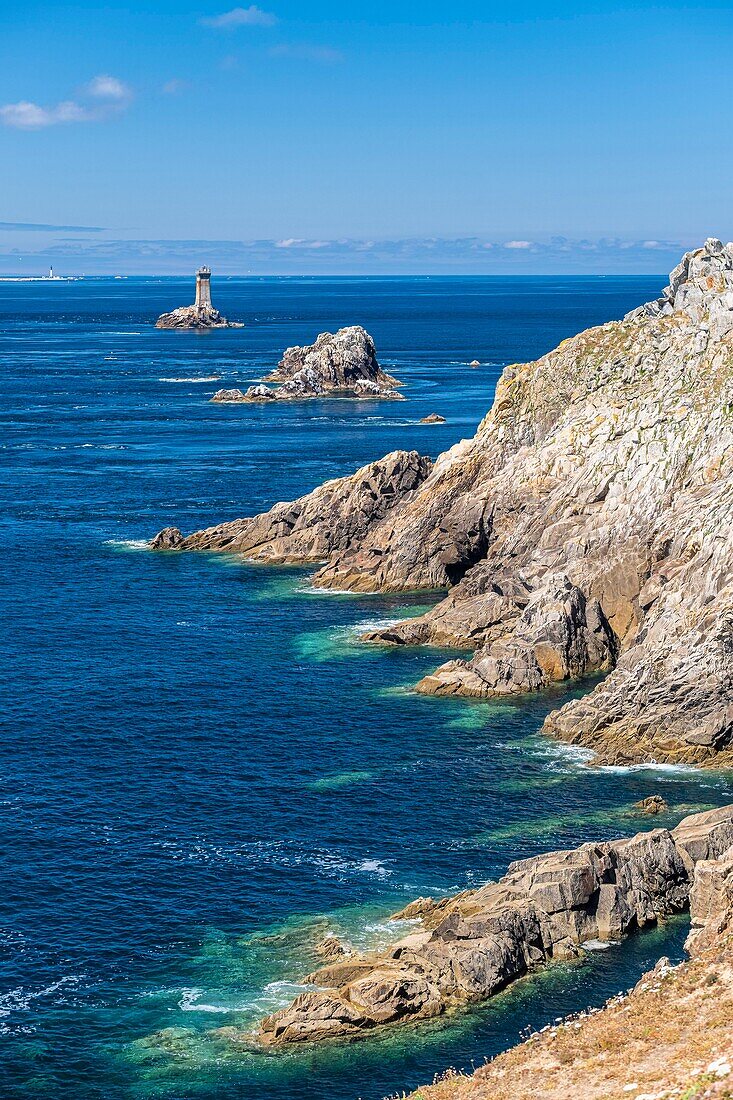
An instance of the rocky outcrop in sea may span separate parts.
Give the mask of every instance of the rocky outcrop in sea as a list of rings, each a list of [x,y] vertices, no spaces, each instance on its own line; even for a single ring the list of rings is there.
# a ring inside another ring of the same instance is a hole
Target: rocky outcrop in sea
[[[222,390],[213,396],[214,401],[232,401],[265,402],[279,400],[297,400],[317,397],[328,394],[367,399],[403,399],[397,388],[401,383],[380,368],[373,339],[360,325],[341,329],[334,334],[322,332],[312,345],[287,348],[278,367],[263,380],[277,385],[271,386],[261,383],[251,386],[244,393],[240,390]]]
[[[720,860],[733,846],[733,805],[687,817],[674,830],[658,829],[626,839],[589,845],[514,862],[500,881],[441,900],[418,899],[393,919],[418,919],[420,925],[385,951],[333,961],[303,979],[315,987],[263,1021],[259,1038],[267,1045],[356,1036],[381,1025],[436,1016],[458,1005],[484,1000],[542,964],[576,955],[584,943],[613,941],[688,907],[694,882],[693,921],[704,929],[691,935],[695,944],[730,920],[731,860]]]
[[[201,306],[192,305],[184,307],[180,307],[168,313],[162,314],[156,322],[155,327],[159,329],[190,329],[199,330],[229,328],[241,328],[245,326],[241,323],[231,322],[212,306]]]
[[[448,595],[426,615],[369,634],[367,640],[384,644],[432,644],[474,649],[473,658],[449,661],[417,685],[420,692],[490,697],[541,690],[552,682],[608,673],[588,694],[565,705],[546,719],[545,731],[594,750],[601,761],[616,763],[656,760],[700,764],[733,760],[733,247],[712,239],[682,259],[660,299],[616,321],[582,332],[535,362],[507,366],[498,383],[494,403],[473,438],[458,443],[434,461],[400,452],[262,516],[180,538],[180,548],[237,549],[263,560],[326,561],[312,583],[327,588],[367,591],[445,588]],[[408,489],[394,493],[394,462],[409,464]],[[349,511],[365,479],[379,500]],[[306,368],[307,355],[292,356],[292,374]],[[311,520],[306,538],[297,520],[305,511]]]

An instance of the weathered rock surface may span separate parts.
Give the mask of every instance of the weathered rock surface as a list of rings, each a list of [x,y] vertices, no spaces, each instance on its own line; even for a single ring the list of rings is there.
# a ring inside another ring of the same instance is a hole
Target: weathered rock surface
[[[690,955],[697,955],[720,942],[722,938],[733,931],[733,850],[729,850],[721,859],[712,859],[700,861],[695,868],[690,900],[691,930],[685,945]]]
[[[328,393],[365,399],[403,399],[395,387],[402,385],[399,381],[383,371],[378,363],[373,339],[360,325],[341,329],[335,334],[321,333],[313,345],[287,348],[278,366],[264,381],[278,384],[273,388],[260,384],[249,388],[244,396],[247,401],[294,400],[317,397]]]
[[[655,816],[669,810],[668,804],[662,796],[654,794],[639,801],[634,804],[634,809],[637,813],[649,816]]]
[[[168,313],[164,313],[158,318],[155,327],[159,329],[188,329],[201,330],[223,328],[243,328],[243,324],[229,321],[216,309],[210,306],[203,306],[192,305],[184,307],[180,307]]]
[[[421,418],[420,423],[427,424],[441,424],[446,423],[446,418],[439,414],[433,413]]]
[[[251,558],[273,562],[320,561],[357,540],[373,523],[419,487],[429,474],[431,461],[415,452],[396,451],[348,476],[327,482],[310,494],[294,502],[280,503],[268,512],[254,517],[236,520],[195,533],[185,538],[174,528],[166,528],[156,536],[150,546],[157,550],[204,550],[242,553]]]
[[[498,384],[494,404],[475,435],[440,455],[418,487],[353,527],[350,538],[335,539],[313,581],[318,586],[365,591],[448,588],[448,596],[426,615],[370,634],[367,639],[389,644],[438,644],[474,650],[472,659],[450,661],[420,683],[420,691],[488,696],[542,689],[548,682],[611,670],[590,693],[548,716],[545,731],[593,749],[604,762],[665,761],[702,764],[733,760],[733,246],[711,240],[681,261],[661,299],[617,321],[580,333],[534,363],[507,366]],[[314,560],[309,544],[327,545],[328,533],[311,532],[302,560]],[[273,511],[272,544],[278,543],[278,504]],[[292,356],[292,369],[305,370],[306,354]],[[268,547],[260,542],[256,554],[267,559]],[[329,509],[313,523],[331,522]]]
[[[246,396],[240,389],[236,388],[228,389],[224,388],[219,390],[212,396],[211,401],[219,403],[237,403],[247,400]]]
[[[695,945],[691,958],[675,966],[665,956],[626,993],[618,993],[599,1009],[589,1009],[562,1019],[550,1020],[526,1039],[468,1075],[449,1070],[410,1096],[410,1100],[539,1100],[624,1100],[627,1096],[645,1100],[731,1100],[733,1093],[733,935],[727,925],[706,944]]]
[[[262,1042],[274,1044],[353,1036],[376,1025],[438,1015],[452,1006],[485,999],[542,963],[575,954],[579,945],[595,940],[613,940],[688,906],[692,880],[698,881],[698,861],[718,860],[730,848],[733,835],[733,806],[688,817],[672,833],[661,828],[623,840],[593,844],[512,863],[502,880],[437,902],[422,898],[398,915],[419,916],[423,925],[385,951],[328,966],[308,976],[308,981],[326,987],[299,995],[290,1006],[266,1018],[261,1025]],[[717,882],[697,887],[696,912],[721,909],[719,898],[726,890]]]

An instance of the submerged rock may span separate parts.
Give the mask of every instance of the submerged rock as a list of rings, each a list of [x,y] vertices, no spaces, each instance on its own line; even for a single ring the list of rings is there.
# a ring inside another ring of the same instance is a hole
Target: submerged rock
[[[733,806],[688,817],[674,831],[659,829],[627,839],[588,845],[514,862],[500,881],[437,902],[422,898],[404,911],[423,917],[422,929],[410,933],[386,950],[351,960],[342,972],[329,966],[308,976],[308,981],[326,988],[303,994],[262,1022],[260,1037],[268,1045],[353,1036],[378,1025],[437,1015],[454,1005],[485,999],[543,963],[575,955],[583,943],[614,940],[688,906],[693,879],[696,884],[696,913],[729,912],[733,872],[705,873],[699,859],[719,861],[733,840]]]

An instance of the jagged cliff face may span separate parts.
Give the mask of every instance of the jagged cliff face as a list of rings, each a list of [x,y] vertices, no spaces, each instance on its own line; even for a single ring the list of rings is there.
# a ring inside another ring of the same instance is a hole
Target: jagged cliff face
[[[733,246],[712,241],[683,259],[659,301],[639,308],[622,320],[584,332],[533,363],[507,367],[499,382],[493,407],[472,439],[459,443],[395,493],[393,476],[387,507],[370,509],[320,556],[328,559],[314,581],[323,586],[368,591],[447,586],[448,596],[426,616],[369,636],[371,640],[396,644],[429,642],[477,647],[472,661],[451,661],[418,685],[421,691],[487,696],[541,689],[550,682],[597,671],[613,670],[590,694],[548,717],[547,730],[593,748],[607,761],[658,759],[701,763],[733,757]],[[342,503],[352,495],[362,472],[342,481]],[[266,541],[257,544],[256,556],[269,556]],[[312,518],[316,526],[333,522],[322,515]]]

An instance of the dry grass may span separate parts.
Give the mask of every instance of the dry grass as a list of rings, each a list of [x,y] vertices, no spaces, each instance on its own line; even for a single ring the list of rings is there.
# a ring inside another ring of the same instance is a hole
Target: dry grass
[[[502,1054],[470,1077],[450,1071],[432,1085],[421,1088],[409,1100],[709,1100],[733,1100],[733,942],[730,938],[696,958],[672,969],[658,969],[645,975],[629,995],[611,1000],[602,1010],[576,1017],[532,1035],[526,1042]]]

